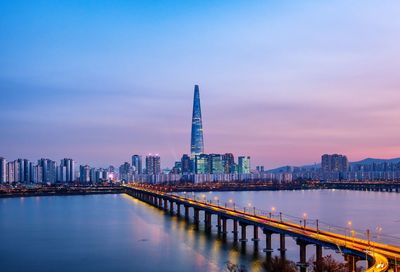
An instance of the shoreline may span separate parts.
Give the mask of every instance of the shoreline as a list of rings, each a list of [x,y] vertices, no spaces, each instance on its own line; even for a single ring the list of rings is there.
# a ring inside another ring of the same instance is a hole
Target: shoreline
[[[365,191],[385,192],[400,193],[400,183],[383,183],[379,182],[361,183],[342,182],[320,183],[311,182],[313,183],[293,184],[278,184],[264,183],[260,184],[238,183],[214,183],[171,185],[160,185],[138,184],[139,186],[157,189],[166,192],[206,192],[213,191],[217,192],[240,191],[289,191],[312,190],[342,190]],[[39,196],[57,196],[80,195],[105,194],[120,194],[125,192],[124,186],[100,186],[96,187],[88,186],[77,187],[73,186],[69,187],[49,187],[27,188],[17,188],[0,190],[0,198],[32,197]]]
[[[47,190],[43,191],[39,190],[33,190],[31,189],[26,191],[22,191],[18,190],[17,192],[0,192],[0,198],[9,198],[28,197],[51,196],[59,196],[82,195],[106,194],[120,194],[125,192],[124,187],[102,187],[100,188],[78,188],[80,189],[75,188],[71,189],[72,188],[64,188],[60,189],[56,188],[53,190]]]

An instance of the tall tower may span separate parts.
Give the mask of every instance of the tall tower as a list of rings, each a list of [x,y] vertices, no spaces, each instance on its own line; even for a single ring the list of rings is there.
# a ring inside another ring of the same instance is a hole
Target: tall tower
[[[204,147],[203,134],[202,121],[201,112],[200,99],[199,86],[195,84],[194,91],[193,112],[192,117],[191,140],[191,157],[193,158],[197,155],[204,153]]]

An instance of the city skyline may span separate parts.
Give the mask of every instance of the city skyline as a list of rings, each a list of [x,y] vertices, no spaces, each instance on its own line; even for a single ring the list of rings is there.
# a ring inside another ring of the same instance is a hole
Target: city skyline
[[[251,156],[253,164],[272,168],[284,165],[301,165],[317,162],[321,153],[345,153],[352,162],[368,157],[386,158],[399,157],[399,111],[397,105],[399,99],[397,69],[400,61],[397,55],[399,20],[397,14],[400,3],[382,3],[378,8],[367,1],[357,3],[335,2],[335,8],[329,3],[271,3],[260,1],[244,4],[238,1],[222,1],[217,4],[204,3],[200,6],[177,1],[175,7],[161,3],[156,6],[144,2],[92,5],[67,1],[54,3],[13,1],[0,3],[0,21],[5,27],[0,30],[0,90],[1,124],[3,129],[0,138],[1,157],[35,159],[43,157],[57,158],[70,157],[80,162],[97,166],[118,165],[134,154],[159,153],[163,158],[163,167],[172,165],[183,153],[188,153],[191,105],[193,85],[198,82],[202,90],[204,128],[207,133],[207,153],[229,152]]]

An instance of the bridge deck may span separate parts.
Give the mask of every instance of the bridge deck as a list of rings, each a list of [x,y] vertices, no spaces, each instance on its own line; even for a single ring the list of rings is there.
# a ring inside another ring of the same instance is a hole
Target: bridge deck
[[[129,188],[140,191],[184,205],[214,213],[231,219],[235,219],[245,224],[258,226],[261,228],[277,233],[283,233],[293,237],[298,238],[311,243],[326,246],[335,249],[339,249],[345,253],[361,256],[368,256],[374,260],[373,265],[366,271],[370,272],[387,271],[389,267],[389,260],[393,262],[400,259],[400,247],[370,241],[358,238],[350,237],[332,232],[324,231],[315,228],[309,227],[294,223],[277,220],[264,216],[253,214],[235,209],[206,202],[196,200],[176,195],[154,190],[134,187],[130,186]]]

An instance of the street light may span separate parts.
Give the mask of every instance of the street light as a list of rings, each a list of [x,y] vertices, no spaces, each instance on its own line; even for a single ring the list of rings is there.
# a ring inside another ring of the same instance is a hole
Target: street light
[[[303,218],[304,222],[303,220],[304,226],[305,229],[306,227],[306,225],[307,213],[303,213]]]
[[[276,209],[277,208],[273,207],[272,206],[271,211],[269,214],[270,220],[272,217],[272,216]]]
[[[351,235],[352,221],[348,221],[347,224],[347,225],[349,229],[349,238]],[[346,233],[345,235],[347,235]]]
[[[352,221],[348,221],[347,224],[351,229],[352,226]]]

